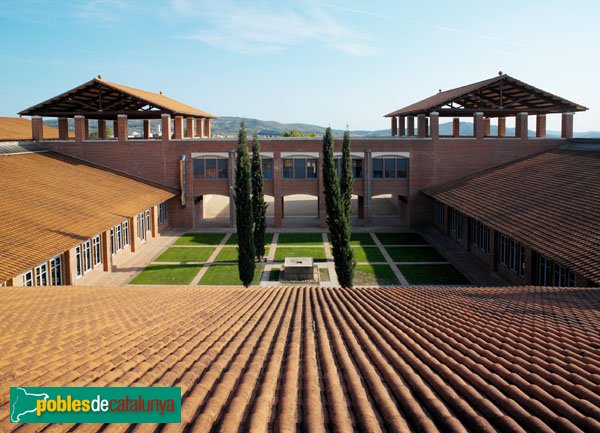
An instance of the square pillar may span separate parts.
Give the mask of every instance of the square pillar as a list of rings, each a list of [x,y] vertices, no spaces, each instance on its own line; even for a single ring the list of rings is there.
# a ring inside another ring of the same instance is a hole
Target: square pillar
[[[75,115],[74,117],[75,129],[75,140],[78,142],[82,142],[85,138],[85,120],[84,116],[79,115]]]
[[[414,116],[408,116],[407,119],[407,135],[410,136],[414,136],[415,134],[415,127]]]
[[[363,187],[364,195],[364,201],[363,222],[366,227],[372,222],[372,181],[373,177],[372,172],[372,154],[370,149],[366,149],[364,154],[363,163],[363,177],[364,183]]]
[[[398,135],[400,136],[404,136],[406,135],[405,120],[405,116],[401,116],[397,119],[399,120],[398,129]]]
[[[143,121],[143,138],[145,139],[149,139],[151,135],[150,120],[146,119],[145,119]]]
[[[167,143],[170,139],[171,135],[171,118],[169,114],[162,114],[161,117],[161,121],[162,141]]]
[[[68,119],[63,117],[58,119],[58,129],[59,139],[62,140],[68,140]]]
[[[473,132],[474,136],[478,139],[483,139],[484,135],[484,123],[483,112],[476,112],[473,117],[474,121],[473,128]]]
[[[89,140],[89,119],[85,118],[84,123],[84,140]]]
[[[193,138],[195,134],[194,133],[194,119],[190,117],[189,116],[186,120],[187,124],[186,137],[189,138]]]
[[[398,134],[398,126],[397,117],[393,117],[395,116],[391,117],[391,136],[397,136]]]
[[[573,136],[573,113],[563,113],[562,115],[561,132],[561,137],[567,139],[571,139]]]
[[[453,117],[453,134],[452,132],[453,137],[459,137],[460,135],[460,119],[455,117],[454,119]]]
[[[545,138],[546,136],[546,115],[544,114],[538,114],[536,117],[536,137],[541,138]]]
[[[174,119],[174,139],[182,139],[183,137],[183,117],[181,116],[175,116]]]
[[[419,114],[417,117],[417,131],[418,137],[427,137],[427,119],[425,115],[426,114]]]
[[[439,113],[437,112],[431,112],[429,117],[430,121],[430,134],[431,138],[435,139],[439,138]]]
[[[274,224],[276,228],[280,228],[282,226],[283,212],[282,179],[282,161],[280,156],[280,152],[276,151],[273,154],[273,175],[274,215]]]
[[[196,118],[196,135],[199,137],[203,138],[204,136],[204,123],[202,118]]]
[[[210,120],[209,118],[205,118],[204,121],[204,131],[205,135],[207,138],[211,138],[211,125]]]
[[[358,196],[358,218],[360,219],[364,219],[364,196]]]
[[[484,135],[485,137],[489,137],[491,134],[491,123],[490,118],[486,118],[488,117],[484,118]]]
[[[76,274],[76,267],[74,249],[70,249],[63,253],[63,269],[64,285],[75,285],[75,281],[77,277]]]
[[[105,138],[106,140],[106,120],[102,119],[98,120],[98,139],[104,140]]]
[[[154,205],[156,206],[151,207],[151,220],[152,228],[151,226],[152,237],[155,238],[159,236],[158,229],[158,206]]]
[[[42,141],[44,137],[43,136],[43,118],[40,116],[32,116],[31,121],[32,133],[32,137],[34,141]]]
[[[128,138],[128,120],[127,115],[123,114],[119,114],[117,117],[118,131],[118,140],[122,142],[127,140]]]
[[[112,272],[112,256],[110,252],[110,240],[109,231],[104,231],[101,235],[101,250],[103,265],[103,270],[106,272]]]
[[[504,117],[499,117],[498,120],[498,137],[505,137],[506,135],[506,118]]]
[[[516,130],[515,135],[519,137],[523,140],[527,140],[528,136],[528,113],[524,112],[517,113]]]
[[[129,219],[130,237],[130,242],[131,252],[136,252],[141,242],[139,238],[138,228],[137,221],[139,214]]]

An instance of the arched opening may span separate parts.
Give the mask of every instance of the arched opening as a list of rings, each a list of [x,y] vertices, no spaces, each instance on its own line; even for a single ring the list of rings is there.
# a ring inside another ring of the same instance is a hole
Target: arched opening
[[[274,197],[269,195],[264,195],[264,200],[267,205],[266,216],[267,227],[273,227],[275,226],[274,217],[275,214],[274,209]]]
[[[230,216],[230,200],[229,196],[214,194],[206,194],[194,198],[194,210],[196,218],[196,227],[229,227],[231,223]]]
[[[302,194],[294,194],[292,195],[284,196],[282,206],[283,225],[289,227],[311,227],[319,225],[318,214],[318,209],[319,205],[317,196]]]
[[[407,225],[407,199],[403,196],[392,194],[382,194],[371,198],[371,210],[372,218],[371,225],[380,226],[388,226],[392,227],[405,226]]]

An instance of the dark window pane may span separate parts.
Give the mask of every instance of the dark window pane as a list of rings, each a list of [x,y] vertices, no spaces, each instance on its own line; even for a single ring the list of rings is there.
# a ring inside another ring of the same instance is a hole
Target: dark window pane
[[[383,159],[374,159],[372,160],[373,170],[373,178],[383,178]]]
[[[299,179],[304,179],[306,176],[306,159],[304,158],[295,158],[294,161],[294,178]]]
[[[194,176],[200,178],[204,178],[204,159],[194,159]]]
[[[209,179],[216,179],[217,177],[217,168],[216,159],[206,159],[205,162],[206,178]]]
[[[358,179],[362,178],[362,159],[353,159],[352,162],[352,169],[354,179]]]
[[[395,158],[386,158],[385,161],[385,177],[388,178],[395,178]]]
[[[401,178],[405,178],[407,175],[408,159],[404,158],[397,158],[396,162],[396,166],[397,176],[395,177]]]
[[[283,177],[287,179],[289,179],[293,178],[293,159],[284,159],[283,162]]]
[[[263,158],[262,161],[262,165],[263,175],[264,179],[272,179],[273,177],[273,159],[269,158]]]
[[[218,169],[218,178],[221,179],[227,179],[228,175],[228,159],[220,158],[222,159],[217,159]]]
[[[317,159],[307,159],[307,178],[316,178],[317,176]]]

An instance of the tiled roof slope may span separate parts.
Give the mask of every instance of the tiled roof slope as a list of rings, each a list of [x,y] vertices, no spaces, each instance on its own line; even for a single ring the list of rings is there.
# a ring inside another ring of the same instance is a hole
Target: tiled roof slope
[[[600,284],[600,143],[572,143],[560,148],[454,180],[444,184],[425,189],[425,193],[479,220],[497,230],[513,237],[524,244],[595,282]]]
[[[0,117],[0,141],[11,141],[32,140],[32,127],[30,119],[15,117]],[[44,139],[58,139],[58,129],[44,124],[43,129]]]
[[[0,156],[0,281],[5,281],[103,231],[148,207],[168,199],[174,195],[173,191],[103,169],[73,158],[49,152]]]
[[[9,386],[180,386],[182,391],[182,424],[126,426],[113,426],[119,431],[222,431],[455,432],[600,432],[600,290],[532,287],[497,288],[428,287],[353,289],[300,288],[130,287],[109,288],[1,288],[0,312],[1,388],[7,390]],[[0,428],[8,430],[19,427],[8,423],[8,391],[0,394]],[[102,425],[52,425],[52,431],[101,431]]]

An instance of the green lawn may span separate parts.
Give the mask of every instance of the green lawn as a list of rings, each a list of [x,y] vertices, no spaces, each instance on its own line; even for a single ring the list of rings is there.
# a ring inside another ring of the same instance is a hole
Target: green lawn
[[[223,247],[217,256],[214,261],[215,263],[220,262],[237,262],[238,258],[238,247]],[[267,256],[269,252],[269,247],[267,247],[265,252],[265,256]]]
[[[131,281],[131,284],[175,284],[180,285],[189,284],[200,270],[200,265],[149,265]]]
[[[357,265],[354,269],[354,285],[391,285],[398,284],[399,282],[389,265]]]
[[[325,261],[325,251],[323,247],[277,247],[275,254],[275,261],[283,261],[287,257],[311,257],[317,262],[321,261]]]
[[[365,247],[357,246],[352,248],[354,255],[354,262],[384,262],[386,261],[383,255],[380,251],[379,248],[374,246],[370,247]]]
[[[385,247],[394,262],[446,262],[447,260],[432,247]]]
[[[237,264],[216,264],[210,266],[207,271],[201,279],[198,285],[240,285],[242,284],[238,276],[238,269]],[[258,285],[263,271],[264,265],[257,264],[253,280],[251,284],[254,285]]]
[[[237,233],[233,233],[230,237],[226,243],[226,245],[237,245],[238,243],[238,237]],[[265,245],[269,245],[272,241],[273,237],[273,233],[266,233],[265,236]]]
[[[369,233],[351,233],[350,245],[355,246],[362,246],[375,245],[375,242],[372,237]],[[328,235],[328,239],[330,243],[331,242],[331,238],[329,233]]]
[[[175,243],[175,245],[209,245],[207,246],[218,245],[223,239],[226,234],[220,233],[188,233],[181,236]]]
[[[207,261],[211,254],[214,252],[215,248],[209,247],[188,248],[184,247],[172,247],[168,249],[155,260],[157,262],[203,262]]]
[[[427,242],[417,233],[376,233],[378,238],[383,245],[427,245]]]
[[[321,233],[283,233],[279,235],[278,241],[278,245],[315,245],[323,243],[323,238]]]
[[[438,265],[399,265],[400,270],[410,284],[437,285],[446,285],[469,284],[471,283],[451,265],[447,264],[442,264]]]

